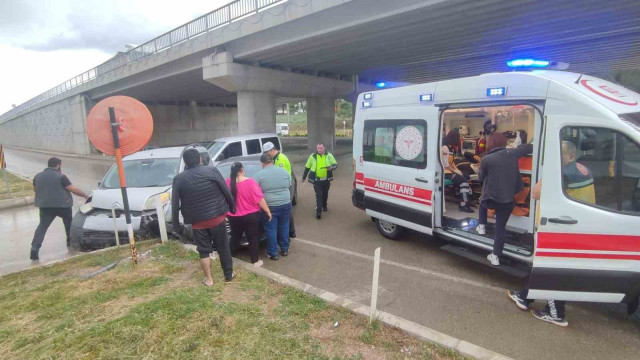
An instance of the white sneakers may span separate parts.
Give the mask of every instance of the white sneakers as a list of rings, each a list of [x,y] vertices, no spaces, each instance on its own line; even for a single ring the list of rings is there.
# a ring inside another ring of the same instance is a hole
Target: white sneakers
[[[498,256],[497,256],[492,253],[491,253],[487,256],[487,260],[489,260],[490,261],[492,265],[497,266],[501,265],[500,264],[500,262]]]
[[[263,261],[261,260],[256,261],[258,262],[253,263],[253,266],[256,267],[262,267],[263,265]]]
[[[485,225],[483,224],[481,224],[477,226],[475,230],[476,230],[477,233],[481,235],[485,235],[486,233]]]

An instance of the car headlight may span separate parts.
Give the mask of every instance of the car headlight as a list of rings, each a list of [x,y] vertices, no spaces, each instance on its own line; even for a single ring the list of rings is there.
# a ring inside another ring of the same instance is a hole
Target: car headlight
[[[82,214],[86,215],[92,211],[94,209],[90,202],[86,202],[88,203],[83,204],[79,209]]]
[[[155,210],[156,208],[156,199],[158,199],[159,198],[163,206],[167,204],[171,199],[171,194],[167,192],[166,192],[159,194],[149,197],[146,201],[144,205],[143,210]]]

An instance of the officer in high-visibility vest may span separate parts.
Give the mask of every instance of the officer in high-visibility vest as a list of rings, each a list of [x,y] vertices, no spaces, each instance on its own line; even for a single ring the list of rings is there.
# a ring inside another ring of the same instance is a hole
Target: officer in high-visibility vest
[[[263,152],[268,153],[273,160],[274,166],[282,168],[288,172],[290,176],[293,184],[294,176],[291,169],[291,165],[289,159],[282,153],[278,150],[272,142],[266,142],[262,148]],[[293,216],[293,212],[290,212],[289,223],[289,235],[291,238],[295,238],[296,234]]]
[[[333,179],[333,171],[339,166],[331,153],[325,152],[325,145],[321,143],[317,145],[317,152],[313,154],[308,158],[302,180],[304,182],[308,174],[309,178],[309,183],[313,183],[316,196],[316,215],[317,219],[320,219],[323,211],[327,211],[327,203],[330,183]]]

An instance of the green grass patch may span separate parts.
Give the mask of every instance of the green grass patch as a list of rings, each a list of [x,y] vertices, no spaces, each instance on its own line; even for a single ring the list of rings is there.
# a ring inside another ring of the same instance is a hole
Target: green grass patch
[[[197,254],[192,254],[174,241],[161,246],[150,242],[138,244],[140,254],[151,248],[151,253],[135,267],[128,261],[123,261],[114,269],[89,279],[82,276],[110,263],[126,258],[130,253],[127,246],[73,259],[56,265],[30,270],[0,278],[0,351],[3,358],[23,358],[27,359],[70,358],[112,359],[119,358],[172,359],[364,359],[370,357],[395,359],[414,358],[450,359],[458,356],[376,323],[368,326],[366,319],[295,289],[285,287],[236,267],[237,278],[226,285],[218,261],[213,266],[215,284],[211,287],[202,286]],[[408,357],[400,349],[410,344],[412,355]]]
[[[34,195],[32,182],[21,178],[3,169],[0,169],[0,200],[14,198],[16,198]]]

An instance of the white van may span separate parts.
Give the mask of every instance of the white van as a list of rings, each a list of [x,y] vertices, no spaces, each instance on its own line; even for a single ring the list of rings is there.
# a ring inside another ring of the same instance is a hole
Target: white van
[[[276,123],[276,132],[278,135],[287,136],[289,135],[289,127],[287,123]]]
[[[471,148],[474,140],[480,143],[486,130],[505,133],[514,145],[525,142],[533,144],[533,156],[519,159],[521,174],[526,183],[534,184],[544,178],[539,211],[536,215],[536,202],[525,192],[517,207],[519,216],[512,215],[507,225],[509,239],[504,250],[504,262],[532,267],[530,298],[602,302],[626,302],[631,312],[637,310],[640,285],[640,95],[615,84],[586,75],[554,71],[536,71],[486,74],[479,76],[397,88],[361,94],[358,98],[353,143],[353,153],[355,166],[353,203],[373,219],[384,236],[395,239],[407,228],[448,240],[449,250],[470,257],[469,253],[482,253],[481,260],[493,247],[493,236],[490,223],[486,235],[477,234],[478,209],[471,213],[458,211],[456,192],[445,180],[440,156],[443,137],[452,129],[463,129],[460,148]],[[578,168],[592,173],[595,199],[588,201],[577,197],[567,186],[563,174],[563,142],[573,143]],[[472,173],[471,186],[476,200],[482,188]]]
[[[208,151],[211,157],[211,160],[214,166],[226,159],[243,156],[258,154],[262,154],[262,145],[268,142],[272,142],[279,151],[282,151],[282,147],[279,137],[274,133],[265,133],[261,134],[252,134],[221,138],[217,139],[210,144],[208,148]]]

